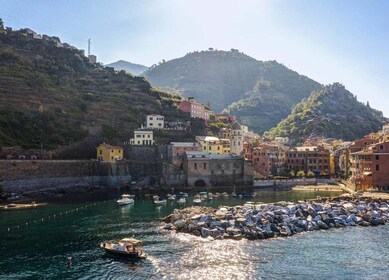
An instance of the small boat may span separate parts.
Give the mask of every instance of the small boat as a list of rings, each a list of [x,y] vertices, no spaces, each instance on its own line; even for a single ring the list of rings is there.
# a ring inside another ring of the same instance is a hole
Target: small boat
[[[228,193],[224,192],[222,194],[223,199],[224,198],[229,198],[229,197]]]
[[[195,204],[201,204],[202,201],[201,198],[200,194],[196,194],[194,197],[193,202]]]
[[[127,194],[123,194],[122,196],[121,194],[121,199],[117,200],[117,203],[120,205],[125,205],[132,204],[134,203],[134,199],[129,197],[131,196]]]
[[[186,203],[186,198],[184,197],[182,197],[178,199],[178,203],[182,204]]]
[[[208,200],[213,200],[213,196],[214,197],[212,193],[210,193],[212,192],[208,193]]]
[[[237,196],[237,195],[234,191],[231,195],[231,197],[236,198]]]
[[[167,197],[168,200],[173,201],[176,199],[176,195],[174,195],[168,194]]]
[[[217,192],[212,196],[215,198],[219,198],[220,197],[220,193],[218,192]]]
[[[189,194],[188,196],[188,193],[184,192],[180,192],[181,193],[177,194],[177,197],[181,198],[182,196],[184,198],[188,198]]]
[[[100,247],[104,249],[107,252],[115,255],[129,258],[142,259],[146,258],[147,254],[143,252],[142,248],[143,242],[143,241],[132,238],[124,238],[117,242],[118,243],[112,242],[105,242],[100,244]]]
[[[154,199],[154,204],[161,205],[162,204],[166,204],[167,200],[165,199],[157,198],[159,199]]]

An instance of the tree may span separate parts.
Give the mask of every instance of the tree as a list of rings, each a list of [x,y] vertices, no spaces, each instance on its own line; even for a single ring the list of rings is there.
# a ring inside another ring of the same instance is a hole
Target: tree
[[[297,172],[296,175],[298,177],[304,177],[305,176],[305,172],[302,170],[301,170]]]
[[[291,170],[289,173],[289,174],[291,177],[295,177],[296,173],[294,170]]]
[[[313,177],[316,175],[310,170],[309,170],[306,175],[309,177]]]

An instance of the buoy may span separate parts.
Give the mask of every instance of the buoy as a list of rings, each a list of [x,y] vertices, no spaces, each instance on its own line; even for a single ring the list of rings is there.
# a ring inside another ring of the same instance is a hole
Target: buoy
[[[53,216],[54,217],[56,217],[55,213]]]
[[[43,221],[44,219],[45,218],[40,219]]]
[[[28,224],[28,222],[26,222],[26,227]]]
[[[70,257],[68,257],[67,262],[67,266],[70,267],[72,266],[72,258]]]
[[[10,230],[10,228],[8,228],[8,233]]]

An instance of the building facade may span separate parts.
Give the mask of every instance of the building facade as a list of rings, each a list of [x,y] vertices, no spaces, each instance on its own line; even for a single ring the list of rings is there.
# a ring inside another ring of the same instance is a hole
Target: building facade
[[[154,145],[155,143],[153,136],[153,131],[151,130],[135,130],[134,133],[134,138],[130,139],[130,144],[133,145]]]
[[[191,187],[223,186],[230,186],[243,184],[245,176],[244,171],[245,162],[243,156],[231,155],[225,155],[209,154],[205,152],[186,152],[184,167],[187,179],[187,185]]]
[[[185,155],[186,152],[195,151],[201,151],[204,149],[203,148],[199,143],[195,142],[171,142],[168,146],[168,161],[175,166],[181,168],[183,167],[184,160],[186,153]]]
[[[306,174],[309,170],[317,175],[329,175],[331,171],[330,168],[330,151],[326,150],[321,146],[305,146],[301,147],[297,147],[286,151],[286,163],[287,169],[295,171],[304,171]]]
[[[182,112],[190,113],[190,117],[195,118],[200,118],[206,120],[208,120],[210,116],[210,112],[209,110],[205,108],[205,105],[196,101],[192,98],[188,98],[188,100],[184,100],[180,103],[179,108]]]
[[[115,162],[119,160],[123,159],[123,148],[118,146],[113,146],[108,144],[102,143],[104,144],[100,144],[97,148],[97,159],[98,161],[111,162]]]
[[[149,129],[163,129],[164,127],[164,116],[156,114],[146,115],[146,128]]]
[[[223,154],[223,144],[221,140],[217,137],[209,136],[196,136],[195,139],[195,141],[201,145],[203,149],[203,151],[208,153],[211,154]]]

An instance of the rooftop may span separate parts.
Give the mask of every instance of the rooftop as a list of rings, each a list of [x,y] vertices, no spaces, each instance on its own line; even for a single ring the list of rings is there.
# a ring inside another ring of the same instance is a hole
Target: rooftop
[[[102,143],[104,144],[100,144],[99,147],[102,146],[108,149],[123,149],[123,148],[119,146],[115,146],[108,144]]]
[[[199,143],[195,142],[170,142],[169,144],[174,146],[181,147],[186,147],[201,146]]]

